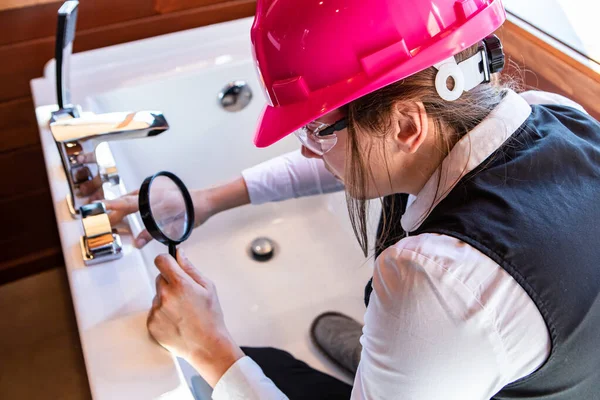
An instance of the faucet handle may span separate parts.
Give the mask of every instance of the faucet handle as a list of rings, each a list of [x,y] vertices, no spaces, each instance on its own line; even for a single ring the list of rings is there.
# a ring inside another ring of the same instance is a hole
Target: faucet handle
[[[75,37],[75,32],[79,1],[66,1],[60,8],[58,12],[58,21],[56,37],[55,60],[56,58],[56,76],[57,98],[60,111],[71,107],[70,84],[70,57],[72,53],[73,42]],[[77,117],[77,115],[72,116]]]
[[[83,205],[80,210],[81,212],[84,235],[80,240],[80,246],[82,253],[83,260],[86,265],[92,265],[107,261],[115,260],[122,257],[122,245],[119,234],[111,226],[106,210],[105,205],[100,202]]]

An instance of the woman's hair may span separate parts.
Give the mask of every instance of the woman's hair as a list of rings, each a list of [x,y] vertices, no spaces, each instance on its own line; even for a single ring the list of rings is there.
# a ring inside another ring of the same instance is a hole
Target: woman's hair
[[[372,148],[364,154],[364,148],[360,147],[358,136],[364,132],[379,138],[383,150],[386,143],[383,139],[390,130],[392,122],[392,113],[399,102],[409,105],[419,102],[423,103],[427,115],[433,122],[433,129],[440,151],[447,155],[456,142],[483,121],[503,98],[508,86],[513,87],[512,82],[500,83],[496,75],[490,83],[482,84],[471,90],[463,93],[458,100],[451,102],[443,100],[436,91],[435,84],[437,69],[431,67],[405,79],[387,86],[352,102],[345,107],[348,115],[348,139],[346,169],[346,199],[352,227],[366,257],[369,249],[367,219],[369,201],[365,200],[371,173],[368,161]],[[458,63],[476,54],[480,47],[479,43],[454,56]],[[390,224],[395,222],[395,217],[384,212],[382,216],[383,225],[382,236],[387,236],[390,231]],[[451,90],[454,82],[450,79],[447,83]],[[388,178],[391,186],[391,176],[388,169]],[[441,167],[437,172],[441,174]]]

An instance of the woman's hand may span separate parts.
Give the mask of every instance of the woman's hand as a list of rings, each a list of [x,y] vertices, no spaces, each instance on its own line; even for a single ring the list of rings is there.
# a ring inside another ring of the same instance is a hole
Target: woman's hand
[[[118,224],[128,215],[139,211],[139,202],[138,198],[139,190],[137,190],[114,200],[105,200],[106,207],[109,212],[109,218],[112,225]],[[192,195],[194,206],[195,219],[194,224],[195,227],[199,226],[205,222],[216,212],[211,201],[211,197],[208,190],[195,190]],[[171,205],[182,208],[180,209],[181,216],[185,213],[185,203],[180,201],[180,195],[170,190],[166,190],[153,193],[161,193],[160,199],[155,199],[160,206],[168,210]],[[147,230],[143,230],[135,240],[136,247],[140,248],[147,244],[152,238]],[[170,210],[169,214],[177,214],[176,210]]]
[[[168,255],[159,255],[154,262],[161,273],[156,278],[156,294],[147,322],[149,332],[161,345],[174,354],[187,360],[213,388],[223,374],[239,359],[245,355],[232,339],[226,327],[214,284],[199,272],[189,261],[182,251],[178,250],[177,261]]]
[[[195,217],[194,226],[197,227],[203,224],[212,216],[220,212],[251,203],[244,179],[241,177],[226,184],[209,189],[197,190],[191,191],[194,208]],[[114,225],[121,222],[125,216],[139,211],[138,198],[138,190],[137,190],[114,200],[106,200],[105,203],[108,211],[111,224]],[[135,240],[136,247],[141,248],[152,239],[151,235],[144,229]],[[175,199],[179,199],[179,196],[174,196]]]

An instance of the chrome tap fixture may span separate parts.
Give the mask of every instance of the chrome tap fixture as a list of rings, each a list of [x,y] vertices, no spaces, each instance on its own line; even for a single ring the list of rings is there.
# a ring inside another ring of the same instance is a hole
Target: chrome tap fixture
[[[54,121],[50,123],[50,128],[58,148],[69,184],[71,193],[70,208],[72,214],[77,215],[81,206],[85,205],[95,200],[102,200],[104,196],[102,191],[104,183],[119,184],[118,171],[108,147],[100,147],[101,143],[119,140],[123,140],[155,136],[167,130],[169,126],[162,113],[155,111],[140,111],[138,112],[120,112],[103,114],[83,113],[76,118],[67,113],[55,115]]]
[[[70,189],[69,209],[73,216],[79,216],[81,207],[93,201],[104,199],[103,185],[107,183],[115,185],[119,184],[118,172],[109,147],[105,143],[111,141],[155,136],[169,129],[169,125],[160,111],[121,112],[102,114],[82,113],[79,106],[72,105],[69,77],[69,62],[75,35],[75,30],[78,8],[78,1],[67,1],[59,8],[56,42],[56,79],[59,110],[53,113],[50,128],[59,151]]]

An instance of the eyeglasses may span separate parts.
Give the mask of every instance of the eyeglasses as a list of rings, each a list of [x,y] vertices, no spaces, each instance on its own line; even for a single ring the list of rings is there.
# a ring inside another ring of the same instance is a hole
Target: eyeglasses
[[[346,118],[343,118],[338,121],[330,125],[315,121],[312,122],[294,132],[304,147],[317,155],[322,156],[331,150],[337,142],[337,136],[335,132],[340,131],[347,128],[348,122]]]

